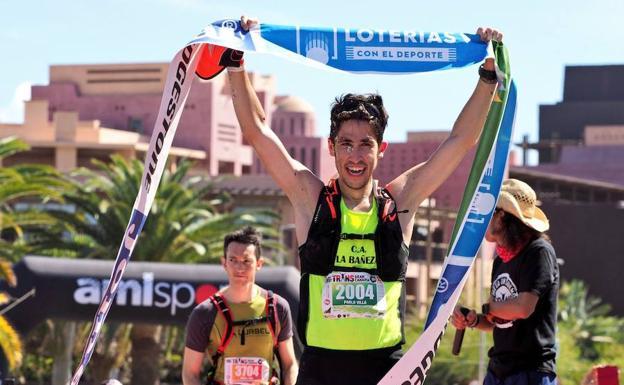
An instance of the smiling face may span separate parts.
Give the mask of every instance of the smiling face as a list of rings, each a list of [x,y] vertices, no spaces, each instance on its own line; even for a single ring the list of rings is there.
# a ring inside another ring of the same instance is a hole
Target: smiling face
[[[369,122],[362,120],[351,119],[341,123],[339,130],[334,141],[328,140],[330,155],[335,156],[335,164],[341,181],[349,188],[355,190],[363,189],[371,182],[373,173],[387,146],[387,143],[383,142],[379,145],[376,140],[374,131]]]
[[[230,286],[253,284],[255,281],[256,272],[262,267],[263,263],[262,257],[257,257],[256,252],[256,246],[252,244],[245,244],[234,241],[228,244],[225,255],[221,260],[224,268],[228,276]]]

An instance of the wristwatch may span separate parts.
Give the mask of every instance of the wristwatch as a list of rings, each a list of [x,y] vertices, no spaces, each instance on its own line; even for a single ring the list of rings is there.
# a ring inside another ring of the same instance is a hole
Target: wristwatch
[[[489,315],[490,311],[490,304],[488,303],[484,303],[482,306],[482,314],[487,317]]]
[[[484,68],[483,64],[481,64],[478,71],[481,80],[486,83],[489,84],[496,84],[498,81],[497,75],[495,70],[488,70]]]

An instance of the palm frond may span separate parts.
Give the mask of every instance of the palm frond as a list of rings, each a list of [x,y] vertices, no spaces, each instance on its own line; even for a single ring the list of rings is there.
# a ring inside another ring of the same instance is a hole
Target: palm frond
[[[32,209],[25,211],[15,211],[8,213],[0,213],[0,230],[13,229],[20,236],[22,235],[24,227],[29,228],[40,226],[50,226],[56,223],[55,218],[49,215],[45,212],[40,212]]]
[[[214,197],[211,180],[187,176],[193,162],[181,161],[174,172],[165,171],[148,218],[134,251],[133,260],[189,262],[206,261],[217,261],[221,253],[223,237],[228,233],[246,225],[256,226],[271,239],[277,239],[276,214],[267,210],[229,213],[223,213],[223,206],[232,199],[225,193]],[[67,205],[71,205],[75,210],[51,209],[48,214],[58,222],[51,229],[41,230],[33,237],[33,243],[38,249],[59,252],[63,250],[72,255],[95,258],[114,258],[124,233],[141,181],[144,166],[137,160],[128,161],[114,154],[109,163],[94,161],[95,170],[80,169],[71,174],[76,179],[66,191],[63,197]],[[277,245],[267,242],[269,249],[277,249]]]
[[[17,279],[12,267],[11,263],[6,259],[0,258],[0,279],[6,281],[9,286],[14,287],[17,285]]]
[[[10,302],[12,297],[7,293],[5,292],[0,292],[0,306],[4,305]]]
[[[29,149],[29,145],[25,142],[13,136],[2,138],[0,140],[0,158],[4,158],[19,152],[25,151]]]
[[[21,365],[22,359],[23,358],[22,351],[23,348],[21,340],[16,330],[12,327],[4,316],[0,316],[0,345],[8,362],[10,368],[14,369]]]

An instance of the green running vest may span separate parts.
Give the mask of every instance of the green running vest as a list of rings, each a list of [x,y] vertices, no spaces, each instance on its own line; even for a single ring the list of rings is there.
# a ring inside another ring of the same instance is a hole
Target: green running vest
[[[303,342],[308,346],[333,350],[355,350],[359,351],[381,349],[398,346],[403,343],[403,324],[405,300],[405,275],[409,250],[404,243],[394,201],[386,189],[376,189],[372,210],[367,213],[354,212],[348,209],[342,201],[337,181],[332,180],[321,192],[306,243],[299,248],[302,269],[301,294],[298,322],[298,331]]]

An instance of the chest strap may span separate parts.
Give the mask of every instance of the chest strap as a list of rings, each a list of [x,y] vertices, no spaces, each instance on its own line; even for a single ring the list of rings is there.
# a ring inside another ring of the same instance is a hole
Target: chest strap
[[[375,233],[361,234],[345,233],[341,233],[339,237],[340,237],[341,240],[375,240]]]

